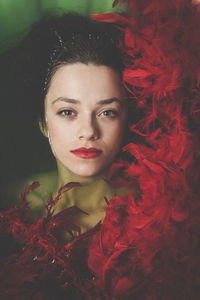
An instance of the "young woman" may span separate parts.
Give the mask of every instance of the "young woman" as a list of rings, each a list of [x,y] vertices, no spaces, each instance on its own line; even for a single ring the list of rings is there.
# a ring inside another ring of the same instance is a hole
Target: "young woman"
[[[105,215],[106,200],[121,194],[128,188],[114,188],[108,183],[107,174],[110,166],[116,160],[128,131],[127,122],[127,96],[122,83],[122,76],[123,66],[120,52],[116,44],[116,33],[112,25],[105,25],[77,15],[65,15],[61,17],[51,17],[41,22],[42,23],[31,31],[30,36],[36,35],[35,31],[39,29],[37,39],[41,36],[41,28],[45,27],[47,41],[43,41],[41,46],[48,42],[48,48],[45,53],[48,58],[46,66],[46,74],[43,80],[43,89],[38,101],[34,98],[39,127],[44,136],[48,139],[51,149],[56,160],[57,167],[56,171],[35,175],[17,184],[18,195],[23,186],[27,187],[35,181],[39,182],[40,186],[28,194],[29,207],[28,220],[35,220],[47,214],[46,203],[50,194],[56,196],[60,188],[70,182],[76,182],[81,185],[63,194],[54,208],[54,215],[69,207],[76,206],[81,210],[71,221],[79,227],[81,233],[86,232],[102,220]],[[16,194],[16,187],[11,191]],[[7,202],[11,196],[7,195]]]
[[[48,194],[52,193],[54,197],[60,188],[68,182],[79,182],[82,186],[76,187],[62,196],[54,209],[55,214],[66,208],[75,205],[85,212],[78,215],[75,222],[81,229],[83,233],[98,223],[104,217],[105,197],[109,199],[118,192],[111,188],[106,180],[106,175],[108,168],[115,159],[122,145],[126,119],[126,96],[121,81],[121,74],[119,56],[115,57],[117,52],[112,42],[107,40],[107,48],[103,43],[104,36],[97,37],[99,33],[84,32],[84,36],[72,31],[71,41],[63,39],[63,44],[49,71],[46,84],[46,93],[44,101],[44,117],[39,121],[41,130],[49,142],[57,163],[57,170],[51,179],[53,183],[49,184],[48,173],[39,178],[40,187],[30,195],[31,203],[30,208],[38,214],[39,210],[44,215],[46,210],[45,204]],[[111,52],[114,58],[108,57]],[[106,51],[101,50],[106,47]]]

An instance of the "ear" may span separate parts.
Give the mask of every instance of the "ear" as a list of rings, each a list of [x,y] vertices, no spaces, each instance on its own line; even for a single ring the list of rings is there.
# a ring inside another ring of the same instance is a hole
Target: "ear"
[[[47,127],[45,123],[45,122],[40,119],[39,120],[38,122],[41,133],[47,138],[48,138],[48,132]]]

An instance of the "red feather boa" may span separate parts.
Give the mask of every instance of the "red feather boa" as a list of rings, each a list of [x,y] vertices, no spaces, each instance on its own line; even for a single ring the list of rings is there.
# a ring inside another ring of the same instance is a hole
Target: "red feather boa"
[[[71,230],[73,225],[64,221],[69,213],[76,213],[76,208],[65,211],[60,215],[40,219],[36,224],[28,225],[23,220],[23,210],[27,207],[24,202],[23,207],[1,214],[2,230],[11,232],[14,236],[26,243],[22,251],[7,260],[1,272],[1,284],[4,295],[26,295],[15,299],[54,299],[55,295],[68,299],[130,299],[145,300],[200,299],[200,193],[199,189],[200,173],[199,163],[200,145],[199,141],[200,131],[200,66],[200,5],[189,0],[129,0],[114,1],[114,5],[124,2],[128,3],[128,11],[126,17],[113,14],[93,15],[96,19],[107,22],[116,22],[121,31],[120,47],[125,59],[126,68],[123,78],[124,84],[131,94],[129,102],[143,114],[142,118],[131,125],[131,131],[144,139],[142,143],[131,142],[122,149],[133,157],[133,163],[120,161],[111,167],[110,174],[123,167],[124,173],[123,177],[130,181],[137,178],[141,192],[136,198],[131,194],[123,198],[113,198],[109,201],[105,218],[101,226],[76,239],[68,245],[61,246],[52,233],[55,228],[61,226]],[[53,282],[55,286],[54,292],[47,292],[46,284]],[[21,275],[16,277],[16,272]]]

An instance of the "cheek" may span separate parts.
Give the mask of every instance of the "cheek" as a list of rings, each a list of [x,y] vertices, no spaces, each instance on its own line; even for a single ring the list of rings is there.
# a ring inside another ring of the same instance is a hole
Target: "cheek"
[[[120,121],[112,124],[111,125],[104,128],[107,142],[108,142],[109,146],[115,148],[119,148],[121,145],[123,139],[124,125],[124,121]]]
[[[57,120],[52,121],[48,122],[48,128],[50,140],[51,147],[54,149],[58,149],[62,150],[63,149],[62,145],[65,145],[65,149],[67,144],[70,144],[72,140],[72,130],[69,130],[69,128],[65,128],[68,126],[62,126],[64,125],[57,122],[55,121]]]
[[[60,139],[58,138],[62,137],[62,129],[61,131],[58,125],[55,126],[55,124],[51,122],[49,122],[48,125],[49,133],[52,141],[56,139]]]

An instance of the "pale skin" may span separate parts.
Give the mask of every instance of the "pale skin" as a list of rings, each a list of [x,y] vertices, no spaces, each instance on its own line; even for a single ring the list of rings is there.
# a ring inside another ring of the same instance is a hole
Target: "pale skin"
[[[76,63],[63,66],[57,70],[51,81],[45,101],[45,110],[46,124],[43,125],[45,135],[49,137],[51,147],[57,161],[58,167],[58,181],[61,185],[66,182],[65,175],[65,168],[70,169],[74,174],[86,177],[96,175],[106,168],[114,159],[120,148],[123,135],[125,116],[124,95],[119,76],[117,72],[105,66],[98,66],[91,64]],[[87,148],[94,147],[102,150],[102,154],[96,158],[92,159],[83,159],[74,155],[71,151],[80,147],[85,147]]]
[[[75,188],[64,194],[56,206],[54,212],[55,214],[68,207],[75,205],[86,212],[89,215],[80,214],[71,220],[81,228],[81,232],[85,232],[102,220],[105,214],[104,208],[106,204],[103,196],[110,198],[114,196],[115,192],[103,181],[99,180],[116,157],[122,144],[126,116],[125,101],[125,96],[119,74],[114,70],[106,66],[98,66],[91,63],[88,64],[77,63],[64,65],[58,68],[51,80],[45,100],[45,122],[40,121],[40,127],[42,132],[48,139],[57,163],[57,172],[46,173],[28,180],[28,184],[35,180],[39,181],[41,186],[29,195],[29,202],[34,216],[45,214],[45,203],[50,192],[54,195],[56,195],[60,187],[70,181],[81,181],[82,187]],[[101,153],[98,157],[87,159],[79,158],[71,151],[80,147],[100,149]],[[98,189],[98,185],[104,195],[100,194],[96,197],[93,196]],[[86,188],[89,183],[90,189]]]

